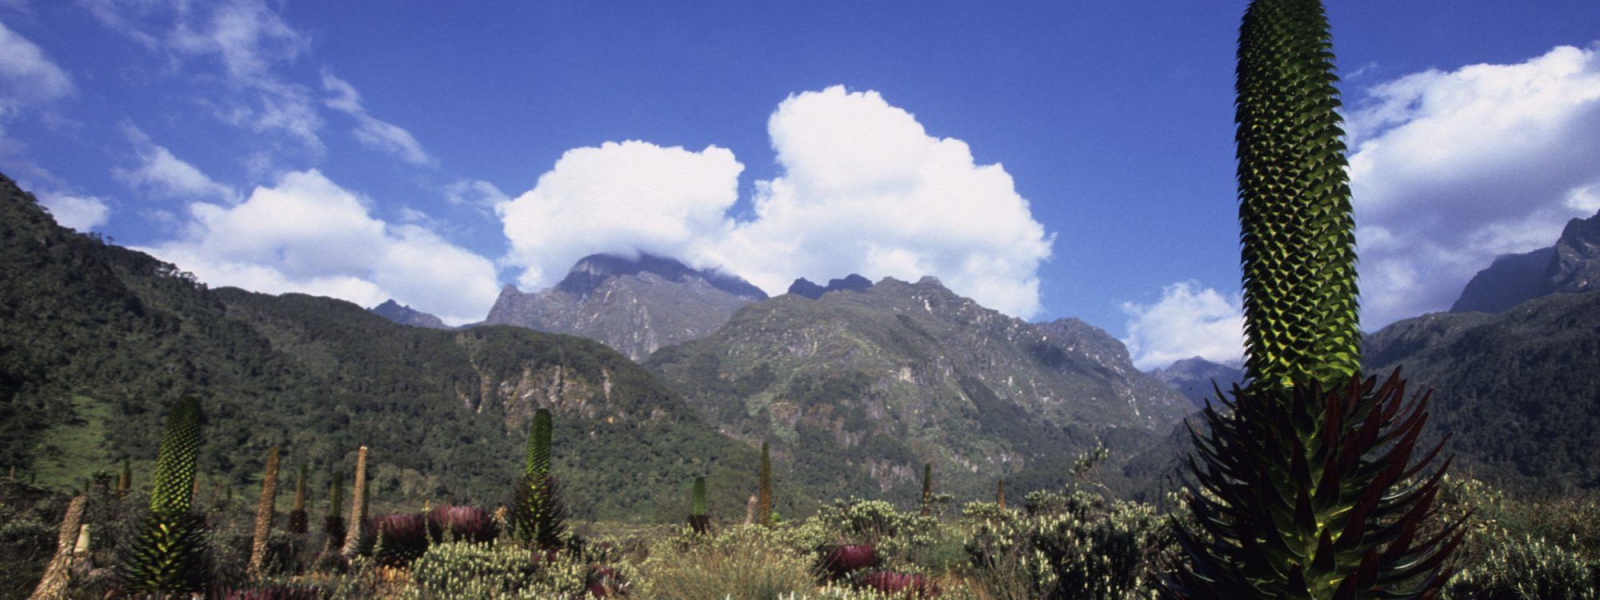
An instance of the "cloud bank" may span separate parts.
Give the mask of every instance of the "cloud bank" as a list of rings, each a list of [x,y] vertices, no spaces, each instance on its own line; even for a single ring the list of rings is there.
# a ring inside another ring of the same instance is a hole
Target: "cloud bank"
[[[69,75],[45,55],[39,47],[0,23],[0,116],[23,105],[43,102],[67,96],[73,93],[75,88]]]
[[[1371,87],[1347,117],[1352,149],[1350,167],[1358,238],[1364,328],[1372,331],[1399,319],[1448,309],[1469,279],[1500,254],[1526,251],[1553,244],[1568,219],[1592,216],[1600,209],[1600,48],[1560,47],[1520,64],[1467,66],[1453,71],[1425,71]]]
[[[1054,238],[1045,232],[1001,165],[977,165],[964,141],[930,136],[912,114],[889,104],[876,92],[850,92],[839,86],[789,97],[770,116],[768,129],[782,175],[756,184],[753,219],[735,222],[726,215],[738,199],[738,175],[744,168],[729,151],[713,146],[697,152],[639,142],[612,143],[569,151],[530,191],[497,207],[512,248],[504,262],[520,269],[519,284],[533,290],[553,284],[577,258],[590,253],[638,250],[674,256],[701,267],[719,267],[744,277],[771,294],[782,293],[797,276],[823,280],[855,272],[873,279],[889,276],[911,280],[934,274],[953,290],[1007,314],[1031,318],[1039,308],[1037,268],[1050,254]]]
[[[436,315],[452,325],[481,320],[499,292],[492,262],[454,245],[420,226],[390,224],[373,217],[362,199],[314,170],[287,173],[272,187],[257,187],[243,202],[232,206],[197,201],[189,205],[191,221],[183,237],[142,250],[178,265],[212,286],[233,286],[274,294],[296,292],[340,298],[369,307],[391,298]]]

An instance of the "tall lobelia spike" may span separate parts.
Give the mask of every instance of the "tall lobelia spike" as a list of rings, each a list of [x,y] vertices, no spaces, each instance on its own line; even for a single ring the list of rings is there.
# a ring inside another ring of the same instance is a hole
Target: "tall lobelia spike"
[[[87,497],[80,495],[72,499],[64,516],[59,533],[56,551],[41,580],[29,600],[63,600],[69,597],[67,592],[73,564],[77,556],[74,540],[80,536],[81,528]]]
[[[690,526],[695,532],[703,534],[709,532],[709,518],[707,514],[706,483],[705,477],[701,476],[695,478],[692,489],[691,512],[689,519]]]
[[[138,522],[131,543],[122,549],[119,571],[126,593],[185,594],[199,590],[205,585],[208,574],[204,563],[205,531],[203,519],[190,513],[194,487],[202,418],[198,398],[186,395],[177,402],[170,411],[158,454],[153,483],[150,513]]]
[[[358,449],[356,473],[352,493],[351,509],[341,554],[352,559],[359,551],[364,525],[366,518],[366,474],[368,458],[368,449],[365,445]]]
[[[528,454],[526,468],[526,474],[534,477],[542,476],[550,473],[553,427],[552,416],[549,410],[541,408],[537,410],[532,422],[528,446]]]
[[[1006,499],[1004,478],[1002,477],[997,480],[996,497],[996,504],[1001,509],[1006,509]]]
[[[538,409],[531,423],[524,474],[513,491],[508,518],[513,536],[525,543],[549,550],[559,546],[565,533],[566,508],[560,494],[560,484],[551,472],[553,429],[553,420],[549,409]]]
[[[184,396],[171,410],[159,450],[153,484],[151,507],[152,512],[172,514],[186,514],[190,512],[200,440],[201,414],[198,399],[192,396]]]
[[[308,463],[300,462],[296,483],[293,507],[289,515],[287,529],[290,533],[298,535],[307,533],[309,521],[306,506]]]
[[[1237,172],[1248,377],[1262,385],[1281,387],[1312,381],[1335,386],[1361,374],[1354,226],[1331,40],[1320,0],[1256,0],[1247,7],[1239,34],[1236,115]]]
[[[921,515],[926,516],[931,515],[932,491],[932,467],[931,463],[925,463],[922,483],[921,506]]]
[[[259,579],[265,576],[265,563],[267,551],[268,539],[275,514],[275,503],[279,464],[279,447],[273,446],[268,453],[263,476],[262,489],[255,520],[254,533],[252,541],[252,550],[248,565],[248,571],[253,578]]]
[[[1194,525],[1172,524],[1186,563],[1159,583],[1164,598],[1365,600],[1435,598],[1449,573],[1445,563],[1465,532],[1459,522],[1437,527],[1438,535],[1424,539],[1413,535],[1429,518],[1443,467],[1419,477],[1443,446],[1421,453],[1415,445],[1426,419],[1427,395],[1408,403],[1398,369],[1381,388],[1375,378],[1361,380],[1354,229],[1328,23],[1320,0],[1251,0],[1239,34],[1236,121],[1248,387],[1234,387],[1229,400],[1217,389],[1216,404],[1201,413],[1208,428],[1189,430],[1196,452],[1186,465],[1186,504]]]
[[[773,500],[772,477],[768,442],[763,442],[761,449],[759,472],[759,483],[757,523],[767,527],[772,524],[771,520]]]

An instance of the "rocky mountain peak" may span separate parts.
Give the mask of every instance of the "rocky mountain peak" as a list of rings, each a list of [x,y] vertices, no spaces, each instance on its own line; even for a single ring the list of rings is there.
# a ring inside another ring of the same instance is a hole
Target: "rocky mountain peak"
[[[1553,294],[1585,292],[1600,287],[1600,212],[1594,218],[1570,220],[1554,245],[1525,253],[1502,255],[1468,282],[1459,298],[1449,310],[1454,313],[1469,312],[1500,313],[1531,299]]]
[[[641,252],[636,259],[612,254],[593,254],[580,259],[569,271],[567,275],[554,289],[582,298],[590,295],[607,280],[614,277],[648,273],[656,275],[664,280],[681,283],[692,278],[702,280],[713,287],[733,295],[753,301],[765,300],[767,296],[763,291],[739,277],[714,270],[698,270],[690,267],[677,260]]]
[[[538,293],[524,293],[513,286],[506,285],[484,322],[488,324],[514,325],[547,332],[577,335],[601,342],[639,362],[659,348],[691,340],[710,333],[727,321],[735,311],[751,302],[767,299],[762,291],[741,278],[714,270],[696,270],[674,259],[645,254],[634,258],[598,253],[579,260],[558,285]]]
[[[450,329],[440,318],[431,314],[415,310],[408,306],[402,305],[393,299],[389,299],[385,302],[368,310],[372,313],[400,324],[431,329]]]
[[[873,288],[873,282],[858,274],[851,274],[843,278],[831,279],[826,286],[816,284],[803,277],[796,280],[788,289],[788,293],[812,299],[819,299],[823,294],[838,291],[850,291],[861,292]]]

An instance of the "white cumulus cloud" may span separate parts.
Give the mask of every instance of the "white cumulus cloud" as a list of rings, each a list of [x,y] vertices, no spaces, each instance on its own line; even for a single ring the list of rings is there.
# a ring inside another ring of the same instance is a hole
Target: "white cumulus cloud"
[[[1553,244],[1568,219],[1593,216],[1600,203],[1600,45],[1586,49],[1562,46],[1522,63],[1505,65],[1478,64],[1449,71],[1429,71],[1406,76],[1369,88],[1347,117],[1353,151],[1350,162],[1360,261],[1363,329],[1374,330],[1402,318],[1448,309],[1469,279],[1500,254],[1526,251]]]
[[[1226,296],[1214,289],[1201,287],[1198,282],[1188,281],[1165,286],[1158,302],[1149,305],[1122,303],[1121,310],[1130,317],[1127,322],[1128,338],[1122,340],[1129,350],[1135,366],[1143,370],[1164,367],[1176,361],[1198,356],[1217,363],[1225,363],[1242,359],[1244,343],[1242,300],[1238,295]]]
[[[676,147],[665,148],[644,142],[632,141],[568,150],[551,170],[540,177],[532,190],[497,206],[511,249],[506,261],[523,269],[518,284],[533,290],[553,284],[581,257],[598,252],[627,253],[638,250],[695,261],[707,246],[720,239],[731,225],[725,214],[738,198],[737,182],[743,167],[729,150],[713,146],[697,152]]]
[[[488,260],[458,246],[417,225],[394,225],[372,217],[364,200],[314,170],[286,173],[274,187],[258,187],[237,206],[198,202],[189,205],[191,220],[183,237],[142,250],[178,265],[212,286],[233,286],[269,293],[297,292],[341,298],[369,307],[391,298],[434,314],[452,325],[481,320],[498,293],[495,266]]]
[[[887,276],[910,280],[934,274],[953,290],[1008,314],[1030,318],[1039,308],[1037,268],[1050,255],[1053,239],[1036,220],[1002,165],[976,165],[968,146],[961,140],[931,136],[911,113],[891,105],[876,92],[850,92],[839,86],[788,97],[769,118],[769,131],[782,174],[772,180],[756,182],[752,219],[735,222],[726,215],[736,201],[740,164],[728,150],[713,147],[697,152],[634,141],[569,151],[533,190],[499,207],[513,249],[506,262],[525,269],[518,283],[531,288],[553,284],[577,258],[589,253],[640,250],[677,257],[697,266],[716,266],[744,277],[769,293],[782,293],[797,276],[823,280],[857,272],[873,280]]]
[[[106,223],[110,213],[110,209],[105,199],[91,196],[84,196],[56,193],[41,193],[38,200],[52,215],[59,225],[83,232],[89,231]]]

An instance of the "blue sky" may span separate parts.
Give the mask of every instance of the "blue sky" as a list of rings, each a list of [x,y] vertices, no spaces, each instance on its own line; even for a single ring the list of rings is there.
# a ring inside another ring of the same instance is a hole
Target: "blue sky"
[[[40,196],[60,220],[174,262],[212,284],[335,295],[369,306],[391,297],[460,324],[482,318],[500,286],[547,287],[584,253],[640,249],[732,271],[777,294],[795,277],[935,275],[957,292],[1031,321],[1077,316],[1126,340],[1143,368],[1198,354],[1221,361],[1239,355],[1237,234],[1231,118],[1234,44],[1243,2],[705,2],[699,3],[188,0],[0,0],[0,169]],[[1551,244],[1567,219],[1600,211],[1600,4],[1589,0],[1504,1],[1329,2],[1349,121],[1367,329],[1448,306],[1467,278],[1498,254]]]

